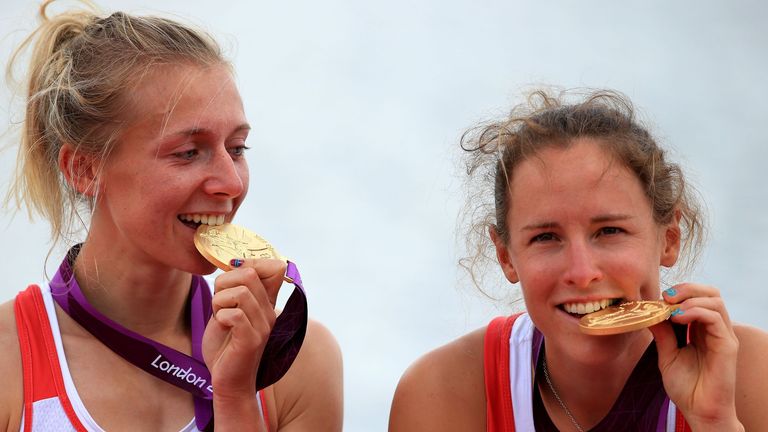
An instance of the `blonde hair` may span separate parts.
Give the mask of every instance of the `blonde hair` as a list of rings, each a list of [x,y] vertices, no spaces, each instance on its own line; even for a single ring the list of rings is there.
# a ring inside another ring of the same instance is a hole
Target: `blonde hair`
[[[550,89],[535,90],[504,119],[480,125],[465,132],[461,140],[461,147],[469,154],[466,163],[469,196],[463,213],[466,229],[466,245],[470,255],[459,261],[479,288],[484,277],[480,270],[495,259],[494,248],[488,234],[490,229],[494,230],[505,243],[510,239],[506,223],[510,202],[509,186],[515,169],[521,162],[535,156],[544,148],[568,148],[579,137],[597,138],[602,147],[637,176],[650,203],[655,221],[659,224],[669,223],[676,214],[680,214],[681,236],[681,274],[689,271],[693,266],[702,246],[706,231],[704,217],[696,192],[686,181],[680,166],[668,160],[666,151],[660,146],[645,126],[638,121],[631,101],[625,96],[615,91],[602,90],[582,92],[556,92]]]
[[[122,127],[137,109],[128,96],[154,66],[172,63],[186,63],[201,65],[229,64],[215,40],[207,33],[168,19],[150,16],[140,17],[118,12],[102,17],[95,6],[86,0],[81,0],[87,9],[70,11],[49,17],[46,10],[56,0],[46,0],[39,8],[40,25],[13,53],[6,70],[7,79],[12,82],[14,66],[25,52],[31,50],[26,82],[26,102],[16,172],[5,203],[14,201],[18,209],[25,205],[31,216],[36,213],[48,220],[51,226],[53,244],[72,233],[75,219],[80,219],[80,209],[92,207],[92,200],[76,191],[67,183],[58,163],[59,150],[65,143],[74,147],[75,151],[98,156],[103,163],[117,143]],[[68,167],[72,176],[78,176],[73,167]]]

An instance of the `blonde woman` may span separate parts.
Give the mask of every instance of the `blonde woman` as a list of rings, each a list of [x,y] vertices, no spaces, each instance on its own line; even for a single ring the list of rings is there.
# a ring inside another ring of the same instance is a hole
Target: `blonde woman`
[[[333,337],[323,326],[311,321],[294,325],[293,353],[275,355],[269,344],[277,319],[274,304],[287,264],[277,260],[238,260],[210,286],[202,277],[215,269],[193,246],[193,235],[199,223],[216,224],[232,221],[248,190],[248,168],[244,154],[250,128],[230,65],[209,35],[172,20],[116,13],[104,15],[89,11],[72,11],[49,17],[45,14],[50,1],[41,5],[41,25],[18,51],[31,51],[27,100],[20,150],[20,165],[13,192],[23,204],[50,220],[55,242],[68,238],[76,219],[85,215],[89,225],[83,242],[72,247],[50,282],[28,287],[15,300],[0,306],[0,371],[6,379],[0,393],[0,427],[10,431],[84,430],[179,431],[211,430],[296,431],[340,431],[342,419],[341,355]]]

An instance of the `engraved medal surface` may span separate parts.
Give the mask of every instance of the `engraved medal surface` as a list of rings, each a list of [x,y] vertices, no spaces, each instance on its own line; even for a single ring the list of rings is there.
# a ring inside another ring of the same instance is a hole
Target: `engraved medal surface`
[[[624,333],[639,330],[659,323],[669,318],[673,311],[678,310],[678,305],[671,305],[663,301],[632,301],[609,307],[582,317],[579,323],[580,330],[584,333],[592,335],[610,335]]]
[[[231,260],[236,258],[261,259],[276,259],[287,261],[287,259],[279,254],[269,242],[258,235],[243,227],[232,224],[213,226],[203,224],[198,227],[194,237],[194,243],[199,252],[209,261],[222,270],[227,271],[231,269],[229,264]]]

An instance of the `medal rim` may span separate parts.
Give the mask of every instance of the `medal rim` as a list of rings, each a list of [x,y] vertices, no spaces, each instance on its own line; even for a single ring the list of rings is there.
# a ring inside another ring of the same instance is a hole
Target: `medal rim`
[[[583,333],[591,335],[613,335],[631,332],[643,329],[659,323],[669,318],[671,314],[678,306],[672,305],[667,303],[662,300],[640,300],[634,301],[626,302],[597,311],[586,315],[581,318],[579,322],[579,328]],[[589,318],[593,318],[615,312],[624,305],[633,304],[640,304],[642,303],[651,303],[658,304],[665,307],[660,312],[634,322],[630,322],[625,324],[609,326],[603,325],[589,325],[585,323]]]
[[[224,263],[211,249],[212,249],[202,237],[203,232],[213,229],[218,229],[223,231],[240,230],[251,240],[252,239],[263,244],[270,253],[271,257],[266,259],[278,259],[283,261],[287,261],[286,257],[281,256],[267,240],[250,230],[242,226],[230,223],[226,223],[221,225],[200,225],[195,232],[194,239],[195,246],[199,253],[211,263],[221,270],[226,271],[231,269],[229,264],[230,260],[238,258],[243,259],[248,259],[251,257],[239,256],[230,256]]]

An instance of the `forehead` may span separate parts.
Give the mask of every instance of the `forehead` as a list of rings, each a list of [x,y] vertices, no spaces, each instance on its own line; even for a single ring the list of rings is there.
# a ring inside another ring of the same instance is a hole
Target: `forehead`
[[[650,212],[650,204],[636,175],[620,161],[612,156],[598,140],[590,138],[579,138],[566,148],[548,147],[523,161],[515,168],[509,189],[510,197],[510,216],[543,217],[567,217],[578,214],[628,212]]]
[[[172,133],[179,128],[226,128],[232,125],[245,123],[245,117],[242,102],[230,69],[224,64],[208,66],[185,64],[155,66],[148,71],[128,97],[135,121],[131,122],[134,129],[140,129],[146,136],[160,137]]]

